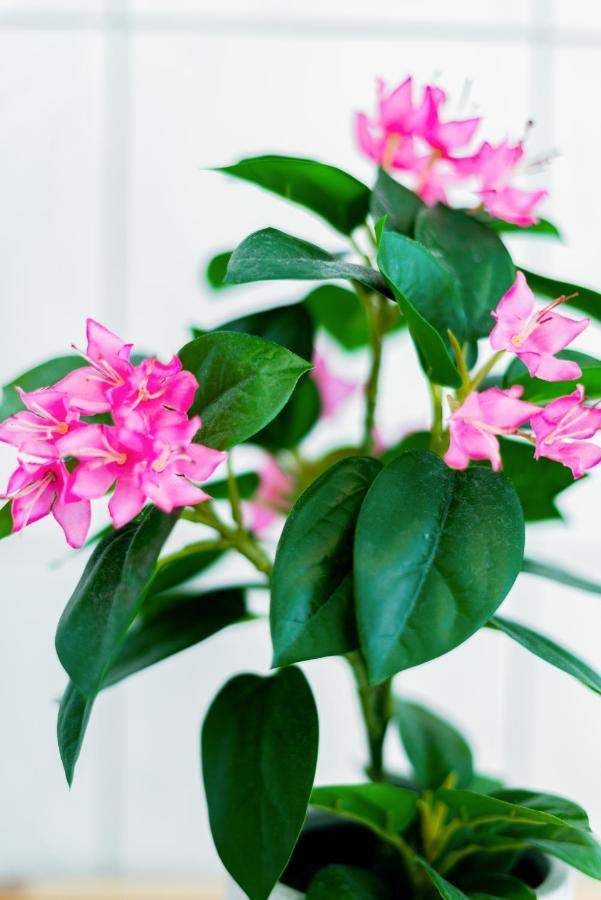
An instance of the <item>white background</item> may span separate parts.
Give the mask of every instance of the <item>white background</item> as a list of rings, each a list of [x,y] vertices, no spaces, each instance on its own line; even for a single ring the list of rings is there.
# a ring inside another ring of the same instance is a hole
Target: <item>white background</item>
[[[204,168],[268,151],[318,156],[370,180],[372,172],[353,147],[352,111],[371,106],[376,75],[396,83],[412,71],[422,80],[436,75],[458,97],[466,77],[474,82],[471,97],[486,118],[486,134],[520,136],[528,116],[537,122],[530,146],[534,153],[560,152],[544,177],[551,191],[546,213],[564,227],[564,246],[515,242],[516,259],[559,276],[601,286],[598,81],[601,58],[601,10],[595,0],[506,0],[489,4],[476,0],[360,3],[356,0],[205,0],[66,0],[62,3],[0,0],[0,383],[29,365],[83,340],[83,319],[91,314],[143,347],[169,355],[187,339],[187,326],[217,321],[219,304],[198,275],[206,258],[268,223],[335,248],[337,239],[307,215],[249,186],[229,183]],[[0,877],[82,873],[190,874],[219,872],[208,830],[198,768],[198,726],[213,694],[230,674],[243,669],[268,670],[269,642],[263,624],[244,625],[137,676],[98,700],[71,793],[66,789],[55,744],[56,701],[66,681],[52,649],[55,625],[81,570],[82,557],[67,551],[54,523],[43,523],[0,545]],[[452,715],[475,743],[480,770],[571,796],[585,804],[601,827],[599,772],[601,733],[598,700],[580,684],[531,657],[500,634],[481,633],[452,654],[400,677],[398,687]],[[513,618],[534,624],[599,665],[600,599],[523,576],[504,608]],[[321,708],[320,780],[358,778],[363,746],[349,675],[339,661],[326,660],[306,666]],[[571,527],[560,524],[533,529],[529,552],[599,575],[599,471],[560,502]],[[394,343],[383,388],[384,429],[394,436],[405,426],[422,424],[426,400],[406,337]],[[244,302],[297,297],[303,286],[278,284],[245,290]],[[342,371],[364,372],[364,360],[338,361]],[[0,457],[1,475],[8,473],[13,453],[5,447]],[[585,348],[598,353],[598,333],[588,333]],[[394,735],[390,734],[390,755],[403,761]],[[231,575],[226,565],[213,576],[223,581]]]

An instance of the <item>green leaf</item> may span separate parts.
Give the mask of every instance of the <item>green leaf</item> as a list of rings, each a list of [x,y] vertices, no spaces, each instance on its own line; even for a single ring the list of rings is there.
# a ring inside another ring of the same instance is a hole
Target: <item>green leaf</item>
[[[329,865],[318,872],[312,880],[306,895],[306,900],[389,900],[390,896],[385,884],[378,878],[367,870],[355,867],[342,865]]]
[[[220,332],[231,331],[249,334],[280,345],[302,358],[310,360],[313,354],[314,327],[312,318],[302,304],[294,304],[249,314],[221,325],[215,330]]]
[[[556,462],[545,458],[535,460],[532,446],[507,439],[501,438],[500,442],[502,451],[503,471],[513,484],[521,503],[525,520],[529,522],[563,518],[555,503],[556,496],[574,484],[574,480],[570,470]]]
[[[80,752],[93,705],[94,699],[86,700],[73,683],[69,682],[60,702],[57,724],[57,738],[59,750],[67,782],[70,788],[72,784],[75,768]]]
[[[292,395],[284,407],[272,421],[263,429],[253,436],[252,442],[273,452],[297,447],[317,423],[321,412],[321,402],[319,392],[314,380],[307,375],[303,375],[299,381]]]
[[[190,414],[200,414],[203,422],[198,438],[203,444],[218,449],[227,449],[251,437],[272,420],[288,400],[300,376],[310,369],[310,364],[283,347],[250,335],[231,332],[214,332],[197,338],[183,347],[179,354],[184,368],[192,372],[198,380],[199,388]]]
[[[426,207],[417,216],[415,233],[416,239],[426,246],[452,273],[459,285],[467,323],[467,334],[470,340],[488,336],[494,324],[491,312],[515,280],[515,270],[509,254],[499,237],[485,225],[463,212],[439,204],[433,207]]]
[[[519,267],[525,276],[530,287],[536,294],[553,299],[563,295],[568,296],[576,292],[578,296],[567,301],[566,305],[575,308],[596,319],[601,321],[601,294],[595,290],[569,282],[556,280]]]
[[[398,699],[395,703],[395,717],[398,723],[402,742],[414,772],[416,784],[420,790],[439,788],[452,772],[455,775],[459,786],[469,786],[474,777],[472,754],[467,741],[451,724],[419,704]]]
[[[199,575],[215,563],[224,554],[224,548],[215,545],[216,542],[210,541],[198,545],[192,544],[177,553],[158,561],[156,570],[147,586],[145,593],[146,598],[171,589]]]
[[[526,573],[546,578],[555,582],[587,592],[597,594],[601,594],[601,584],[582,577],[562,568],[542,562],[530,559],[524,559],[522,566],[522,571]]]
[[[597,693],[601,693],[601,674],[566,649],[549,638],[521,624],[496,616],[488,622],[489,627],[503,632],[532,653],[550,664],[572,676]]]
[[[418,795],[412,791],[384,783],[369,783],[357,785],[315,787],[311,795],[311,805],[341,817],[353,820],[368,828],[384,840],[393,844],[398,844],[400,834],[407,829],[416,816]]]
[[[258,474],[254,472],[247,472],[236,475],[236,479],[237,487],[240,498],[245,500],[253,497],[257,490],[260,482]],[[223,500],[229,498],[229,488],[227,479],[224,479],[206,484],[203,487],[210,495],[214,500]]]
[[[470,791],[487,794],[495,792],[499,790],[503,787],[503,782],[497,777],[487,775],[479,773],[475,773],[471,783],[467,786]]]
[[[317,280],[348,279],[358,281],[370,289],[391,296],[387,284],[378,272],[367,267],[347,262],[308,242],[272,228],[267,228],[251,234],[234,251],[227,270],[226,284],[239,284],[268,280]]]
[[[227,251],[218,254],[211,258],[206,269],[206,280],[213,289],[217,290],[225,287],[224,281],[228,264],[233,251]]]
[[[536,403],[546,403],[558,397],[564,396],[574,391],[576,387],[576,381],[547,382],[530,376],[526,367],[519,359],[515,358],[508,368],[503,377],[502,386],[507,387],[518,384],[525,388],[521,399]],[[577,380],[577,384],[584,384],[587,398],[592,399],[601,397],[601,361],[586,354],[576,351],[567,350],[556,354],[558,358],[570,360],[578,363],[582,370],[582,375]]]
[[[416,857],[416,861],[428,874],[434,886],[440,895],[445,900],[468,900],[468,896],[441,875],[433,868],[421,857]]]
[[[456,818],[462,823],[454,833],[449,850],[469,846],[500,850],[504,846],[532,848],[556,857],[594,878],[601,878],[601,847],[591,833],[585,829],[564,821],[557,816],[489,796],[466,791],[441,789],[435,795],[448,809],[451,817]]]
[[[318,719],[311,690],[302,672],[295,668],[286,668],[267,678],[247,674],[238,676],[228,682],[212,703],[203,725],[201,742],[203,773],[211,830],[218,853],[228,871],[251,900],[266,900],[286,865],[303,826],[315,771],[318,745]]]
[[[13,522],[11,508],[11,502],[9,501],[0,508],[0,539],[4,538],[12,534]]]
[[[354,177],[339,168],[309,159],[272,155],[266,155],[242,160],[236,164],[216,170],[256,184],[310,210],[320,216],[341,233],[348,235],[359,225],[365,221],[368,211],[370,192],[368,188]]]
[[[384,232],[378,254],[378,266],[391,285],[395,296],[405,317],[425,372],[432,381],[451,386],[459,386],[461,380],[449,350],[448,329],[452,330],[460,343],[465,339],[467,325],[464,312],[456,282],[451,275],[426,248],[414,241],[393,232]]]
[[[485,213],[480,213],[476,218],[485,225],[498,233],[512,233],[548,237],[554,238],[562,240],[562,236],[560,231],[555,224],[550,221],[545,219],[541,219],[537,222],[527,226],[522,226],[489,216]]]
[[[274,653],[273,666],[349,652],[357,648],[358,642],[353,605],[352,572],[353,542],[357,516],[366,493],[382,466],[372,458],[352,457],[340,461],[325,472],[298,499],[285,525],[276,554],[272,583],[272,596],[270,618]]]
[[[153,507],[127,525],[107,537],[98,544],[86,566],[82,576],[59,621],[56,637],[56,648],[60,661],[75,685],[85,698],[92,699],[100,688],[111,663],[124,640],[128,629],[140,607],[146,585],[152,573],[161,549],[177,520],[177,514],[167,515]]]
[[[315,325],[324,329],[345,349],[351,351],[367,346],[369,342],[369,329],[365,311],[356,294],[346,289],[336,285],[324,285],[317,288],[306,297],[304,304],[313,318]]]
[[[75,369],[79,368],[84,364],[79,356],[72,355],[55,358],[48,360],[18,376],[1,389],[0,404],[0,422],[20,411],[24,408],[21,400],[14,387],[19,387],[28,392],[53,385]]]
[[[510,482],[505,477],[480,467],[458,472],[447,467],[437,455],[426,451],[414,451],[401,454],[378,475],[364,500],[357,523],[355,539],[355,601],[361,647],[366,658],[371,682],[378,682],[406,669],[444,654],[467,639],[488,621],[508,592],[521,568],[524,542],[524,523],[519,501]]]
[[[587,814],[583,808],[572,801],[557,795],[521,789],[502,789],[494,792],[494,797],[504,801],[544,812],[557,817],[563,821],[574,826],[590,830],[590,826]]]
[[[424,208],[424,204],[419,196],[401,184],[383,170],[379,169],[376,183],[371,196],[370,211],[374,221],[386,216],[385,229],[392,230],[407,235],[412,235],[415,221],[418,212]]]
[[[511,875],[495,873],[491,875],[476,875],[465,880],[464,886],[468,889],[471,900],[485,900],[485,898],[503,898],[503,900],[536,900],[537,895],[535,891],[519,879]]]

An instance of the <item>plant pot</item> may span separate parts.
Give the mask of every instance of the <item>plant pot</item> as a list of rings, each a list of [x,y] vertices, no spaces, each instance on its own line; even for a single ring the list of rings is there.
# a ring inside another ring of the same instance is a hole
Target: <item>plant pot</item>
[[[548,900],[573,900],[575,893],[575,884],[574,873],[563,863],[554,859],[549,859],[550,867],[544,882],[535,889],[536,896]],[[280,883],[274,889],[268,900],[301,900],[307,895]],[[245,900],[246,896],[232,880],[228,878],[228,889],[225,900]]]

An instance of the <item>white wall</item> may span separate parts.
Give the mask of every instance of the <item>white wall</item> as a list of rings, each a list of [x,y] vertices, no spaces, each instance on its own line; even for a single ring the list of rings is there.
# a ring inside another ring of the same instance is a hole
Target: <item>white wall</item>
[[[563,247],[516,243],[516,258],[568,278],[600,286],[598,150],[601,136],[596,100],[601,51],[601,10],[592,0],[507,0],[503,3],[381,0],[377,5],[351,0],[252,0],[63,0],[0,0],[0,303],[0,383],[30,362],[60,352],[82,337],[83,318],[91,314],[146,347],[168,354],[186,341],[188,324],[215,320],[217,303],[198,279],[202,260],[268,223],[334,247],[333,237],[309,216],[253,189],[202,170],[261,150],[316,155],[370,179],[371,171],[352,146],[351,112],[371,105],[375,75],[398,80],[411,70],[425,80],[437,71],[457,94],[466,76],[494,135],[519,135],[528,116],[535,118],[534,151],[557,149],[563,154],[549,169],[549,216],[562,224],[567,240]],[[269,643],[263,624],[246,625],[135,677],[98,700],[71,794],[64,783],[54,739],[56,703],[66,681],[52,649],[55,624],[81,569],[81,557],[67,552],[54,526],[44,523],[1,545],[0,656],[0,878],[33,874],[114,872],[187,874],[219,870],[208,832],[198,767],[198,725],[214,692],[234,670],[268,668]],[[485,632],[447,656],[402,676],[399,687],[452,713],[474,741],[481,769],[572,796],[588,806],[601,827],[598,775],[601,733],[597,699],[581,685],[508,644],[503,636]],[[555,636],[598,664],[601,608],[597,598],[523,577],[506,605],[510,614]],[[322,711],[321,780],[356,778],[363,748],[349,677],[339,661],[323,661],[306,666]],[[567,496],[562,505],[573,528],[549,524],[535,529],[530,552],[599,574],[596,512],[601,502],[600,472]],[[390,431],[422,417],[425,399],[407,340],[401,337],[385,378],[383,404]],[[279,284],[248,289],[240,298],[294,297],[301,288]],[[8,472],[12,453],[2,449],[0,475]],[[408,391],[398,411],[399,383]],[[391,753],[402,759],[391,735]]]

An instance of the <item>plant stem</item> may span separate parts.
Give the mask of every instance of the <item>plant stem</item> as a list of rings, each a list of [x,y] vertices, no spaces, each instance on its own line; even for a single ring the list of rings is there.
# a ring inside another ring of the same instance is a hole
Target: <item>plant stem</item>
[[[505,350],[500,350],[493,354],[490,358],[481,368],[476,374],[469,384],[469,389],[465,396],[466,396],[478,387],[494,367],[504,354]]]
[[[366,772],[373,781],[382,781],[384,777],[384,770],[383,749],[387,728],[392,715],[391,702],[391,679],[376,685],[370,685],[368,680],[366,667],[364,659],[360,651],[354,651],[346,657],[354,673],[360,706],[365,728],[369,752],[369,765]]]
[[[373,268],[371,259],[368,254],[364,252],[356,240],[353,236],[349,236],[349,240],[352,246],[355,251],[361,258],[367,267]]]
[[[366,405],[365,409],[364,434],[361,449],[366,453],[372,452],[374,443],[374,435],[378,388],[382,357],[385,307],[384,306],[385,301],[376,294],[365,291],[362,286],[353,281],[354,289],[365,310],[370,334],[371,364],[365,388]]]
[[[231,460],[231,451],[227,458],[227,475],[228,491],[233,520],[241,531],[244,529],[239,491]]]
[[[182,517],[211,527],[223,537],[231,548],[235,549],[252,563],[256,569],[271,578],[273,567],[270,559],[251,533],[242,528],[233,529],[223,522],[208,502],[204,502],[198,506],[186,511]]]
[[[443,424],[442,389],[439,385],[429,382],[429,386],[432,400],[432,411],[433,415],[432,428],[432,450],[440,456],[444,455],[445,447]]]

